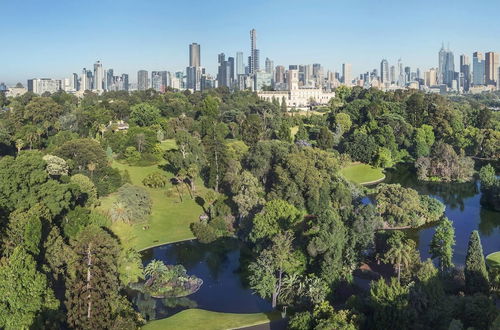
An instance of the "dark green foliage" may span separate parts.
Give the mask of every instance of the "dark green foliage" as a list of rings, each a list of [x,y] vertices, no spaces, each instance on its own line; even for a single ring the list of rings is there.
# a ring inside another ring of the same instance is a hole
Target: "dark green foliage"
[[[478,231],[474,230],[470,235],[466,258],[465,265],[465,279],[466,289],[469,294],[480,293],[488,294],[489,290],[489,280],[484,258],[483,251]]]
[[[71,265],[70,276],[68,281],[66,295],[67,319],[68,323],[71,327],[85,329],[102,329],[111,328],[117,316],[127,311],[127,307],[120,303],[121,297],[118,293],[119,283],[117,265],[119,250],[118,242],[105,231],[95,226],[88,226],[81,231],[75,239],[71,241],[71,245],[77,257]],[[133,319],[128,321],[134,323]]]
[[[141,103],[131,107],[130,120],[139,126],[150,126],[158,123],[160,118],[160,112],[158,108],[147,103]]]
[[[455,234],[453,226],[451,222],[448,218],[443,218],[440,222],[437,227],[434,235],[430,244],[430,252],[433,258],[439,258],[439,264],[442,271],[451,267],[453,267],[452,259],[453,253],[453,247],[455,244]]]
[[[481,200],[481,204],[489,207],[497,211],[500,211],[500,178],[496,177],[494,168],[489,164],[482,167],[479,174],[481,182],[481,193],[482,191]]]

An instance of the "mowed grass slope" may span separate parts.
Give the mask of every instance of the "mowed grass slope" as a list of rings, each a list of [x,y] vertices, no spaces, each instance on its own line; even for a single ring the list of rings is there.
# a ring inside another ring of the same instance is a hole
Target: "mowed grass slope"
[[[499,268],[500,270],[500,251],[487,255],[489,256],[486,257],[486,261],[489,266],[495,268]]]
[[[379,168],[373,167],[369,165],[361,163],[353,163],[343,168],[340,172],[347,180],[360,184],[366,184],[375,183],[381,181],[385,178],[383,171],[383,169]]]
[[[131,226],[118,222],[113,224],[111,228],[120,238],[123,242],[140,250],[150,247],[176,241],[194,238],[190,228],[190,224],[198,220],[203,211],[202,207],[200,206],[191,198],[187,187],[182,187],[182,203],[176,189],[170,183],[164,188],[160,188],[156,189],[143,186],[142,181],[148,174],[155,172],[161,172],[166,175],[169,179],[173,177],[173,174],[165,171],[157,165],[146,166],[142,167],[129,165],[115,161],[112,166],[122,171],[127,170],[130,176],[132,184],[143,187],[149,191],[153,203],[151,216],[147,222],[139,223]],[[116,199],[116,192],[101,199],[100,211],[106,212],[110,209]],[[205,191],[201,179],[197,179],[196,193],[201,194]],[[175,147],[175,142],[168,140],[162,143],[162,147],[166,150]]]
[[[157,330],[170,329],[189,330],[193,329],[216,330],[231,329],[250,326],[267,323],[273,320],[277,320],[281,318],[280,312],[264,313],[243,314],[223,313],[215,312],[198,309],[187,309],[165,319],[163,319],[149,322],[141,328],[144,330]]]

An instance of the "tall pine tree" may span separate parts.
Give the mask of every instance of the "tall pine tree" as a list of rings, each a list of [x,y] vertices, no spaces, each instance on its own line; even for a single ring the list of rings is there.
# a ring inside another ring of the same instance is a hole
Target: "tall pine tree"
[[[114,319],[113,309],[119,298],[119,283],[117,265],[119,250],[118,242],[102,229],[96,226],[88,226],[79,233],[75,240],[71,242],[72,247],[77,256],[69,273],[73,274],[67,282],[66,301],[68,323],[72,328],[83,329],[107,329],[112,327]]]
[[[484,258],[482,247],[478,231],[476,230],[471,233],[469,241],[465,266],[465,278],[466,290],[470,295],[478,292],[488,293],[489,289],[489,281]]]

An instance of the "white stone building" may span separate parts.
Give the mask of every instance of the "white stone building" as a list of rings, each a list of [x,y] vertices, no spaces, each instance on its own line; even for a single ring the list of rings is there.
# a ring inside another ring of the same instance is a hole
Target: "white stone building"
[[[277,99],[280,102],[285,99],[288,108],[305,108],[311,105],[320,105],[327,104],[331,98],[335,97],[335,92],[326,92],[321,88],[300,88],[299,85],[298,70],[292,69],[288,71],[288,90],[278,91],[262,91],[257,93],[260,98],[267,101],[272,102],[273,99]]]

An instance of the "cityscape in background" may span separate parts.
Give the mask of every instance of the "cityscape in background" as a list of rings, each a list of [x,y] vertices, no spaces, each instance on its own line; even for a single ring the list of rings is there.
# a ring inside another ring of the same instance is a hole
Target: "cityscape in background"
[[[286,99],[288,106],[305,106],[312,101],[318,104],[326,103],[333,95],[333,91],[340,85],[376,88],[386,91],[401,89],[417,89],[427,92],[444,94],[449,93],[478,93],[489,91],[500,90],[500,53],[475,51],[472,56],[461,54],[456,64],[454,52],[443,44],[438,53],[436,67],[423,70],[405,66],[401,58],[392,64],[386,59],[382,59],[378,68],[374,68],[354,77],[352,65],[348,63],[342,63],[340,71],[326,70],[320,63],[276,65],[272,59],[266,57],[261,68],[261,53],[257,46],[257,31],[253,29],[249,32],[250,41],[249,56],[245,57],[243,51],[239,51],[233,56],[228,56],[224,53],[218,54],[218,69],[216,74],[208,73],[202,64],[202,46],[197,43],[191,43],[188,49],[189,57],[185,71],[154,71],[138,70],[137,80],[133,83],[128,73],[115,73],[112,68],[106,69],[101,61],[97,60],[91,68],[85,68],[63,79],[45,78],[30,78],[25,85],[8,86],[0,82],[0,90],[13,97],[29,91],[40,95],[47,92],[53,93],[61,90],[81,96],[87,90],[99,93],[106,91],[125,91],[153,89],[161,93],[168,89],[181,90],[202,91],[212,88],[224,86],[232,90],[249,90],[258,92],[260,97],[269,100],[273,98]]]

